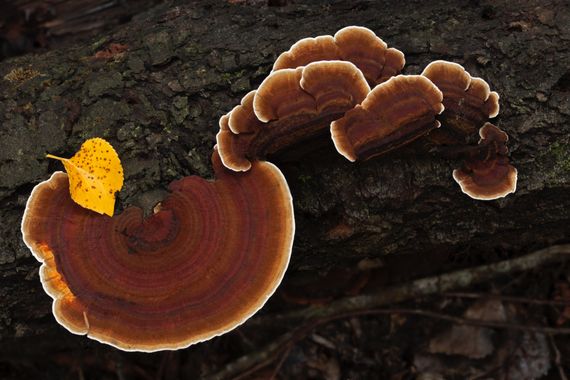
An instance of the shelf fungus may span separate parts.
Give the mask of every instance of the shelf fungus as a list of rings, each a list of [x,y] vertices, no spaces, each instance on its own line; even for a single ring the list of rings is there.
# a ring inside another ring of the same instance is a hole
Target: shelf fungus
[[[294,69],[283,69],[274,72],[264,80],[257,91],[252,91],[244,97],[240,105],[236,106],[231,112],[220,119],[220,130],[217,136],[217,142],[221,158],[225,166],[235,171],[248,171],[253,160],[265,158],[297,144],[302,143],[329,132],[331,122],[343,116],[345,112],[351,109],[362,101],[371,90],[362,73],[354,64],[344,61],[319,61]]]
[[[361,104],[349,111],[341,118],[332,122],[331,129],[332,139],[339,153],[351,161],[368,159],[385,153],[408,143],[426,134],[441,125],[435,118],[445,109],[442,103],[442,92],[426,77],[418,75],[403,76],[399,75],[375,87]]]
[[[42,264],[40,276],[45,291],[54,299],[53,312],[58,322],[72,332],[130,351],[152,351],[182,348],[227,332],[242,323],[263,306],[281,281],[289,261],[294,233],[294,222],[291,196],[285,178],[273,164],[256,161],[248,173],[234,173],[224,168],[215,151],[212,158],[217,180],[210,181],[194,176],[172,182],[169,187],[170,193],[155,209],[153,214],[145,219],[141,209],[129,208],[112,218],[84,209],[72,201],[69,192],[69,182],[66,174],[57,172],[48,180],[35,187],[28,201],[22,224],[23,240]]]
[[[311,62],[319,61],[340,60],[352,62],[363,72],[364,76],[372,87],[401,72],[405,64],[405,58],[402,52],[394,48],[388,48],[386,43],[373,32],[365,27],[349,26],[338,31],[334,36],[326,35],[310,38],[304,38],[294,44],[290,49],[279,56],[273,66],[273,71],[304,66]]]
[[[460,64],[439,60],[430,63],[421,74],[428,78],[442,91],[445,110],[438,119],[442,121],[442,128],[429,134],[429,140],[438,145],[451,145],[464,142],[466,137],[475,135],[488,119],[497,116],[499,109],[499,96],[497,92],[491,91],[489,85],[481,78],[472,77]]]
[[[511,193],[515,193],[517,181],[517,170],[513,166],[509,164],[507,143],[508,139],[508,135],[503,131],[491,123],[486,123],[479,131],[480,138],[479,147],[464,152],[464,163],[462,168],[453,171],[453,177],[460,186],[462,191],[472,198],[480,200],[491,200],[501,198]]]

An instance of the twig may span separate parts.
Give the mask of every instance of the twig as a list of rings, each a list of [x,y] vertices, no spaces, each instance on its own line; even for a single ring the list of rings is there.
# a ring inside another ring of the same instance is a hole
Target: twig
[[[213,375],[206,377],[207,380],[220,380],[232,377],[239,368],[247,369],[246,364],[252,365],[256,363],[256,357],[262,357],[270,360],[264,360],[262,364],[258,365],[242,374],[238,376],[239,380],[261,368],[266,366],[275,358],[278,353],[284,349],[289,349],[295,343],[301,340],[311,331],[318,326],[329,323],[336,320],[357,316],[380,315],[403,314],[415,315],[448,321],[460,325],[466,325],[523,331],[555,335],[570,335],[570,328],[554,328],[541,326],[527,325],[462,318],[430,311],[418,309],[394,308],[387,309],[356,310],[342,314],[329,316],[325,318],[313,320],[308,324],[289,333],[282,335],[279,339],[280,344],[272,343],[264,347],[257,352],[243,357],[232,363],[223,370]]]
[[[466,380],[476,380],[489,379],[491,375],[499,370],[503,366],[503,362],[499,364],[494,366],[482,373],[477,374],[470,377]]]
[[[270,364],[279,352],[290,340],[293,336],[293,331],[282,335],[270,344],[268,344],[261,349],[245,355],[230,363],[225,366],[224,369],[212,375],[206,376],[205,380],[210,380],[234,378],[234,380],[241,379],[254,372]]]
[[[81,366],[78,366],[77,370],[78,372],[78,379],[81,380],[85,380],[85,377],[84,372]]]
[[[552,348],[555,354],[555,358],[554,362],[558,369],[559,375],[561,380],[568,380],[563,367],[562,368],[561,359],[561,354],[558,348],[552,335],[549,335],[549,340]]]
[[[382,310],[371,310],[369,314],[408,314],[426,317],[448,321],[460,325],[467,325],[492,328],[524,331],[538,333],[557,335],[570,335],[570,328],[558,328],[530,325],[526,325],[510,323],[480,320],[476,319],[468,319],[430,311],[418,309],[384,309]],[[365,315],[365,313],[360,315]]]
[[[514,303],[521,303],[541,305],[551,305],[570,306],[570,301],[554,300],[533,299],[529,298],[522,297],[506,296],[498,294],[481,293],[459,292],[450,292],[443,295],[450,297],[467,298],[475,299],[486,298],[492,298],[507,302]]]
[[[237,333],[240,337],[243,342],[247,347],[251,349],[255,347],[255,346],[251,340],[251,339],[248,338],[241,329],[237,329],[236,331]]]
[[[326,306],[314,306],[292,312],[255,318],[249,325],[262,323],[266,321],[271,323],[299,319],[311,320],[307,325],[294,331],[283,334],[273,342],[252,353],[246,355],[227,365],[220,371],[206,378],[212,380],[226,379],[241,373],[261,362],[270,363],[275,357],[288,343],[295,342],[318,325],[334,320],[359,315],[405,313],[448,320],[454,323],[531,331],[552,334],[570,334],[570,329],[558,329],[546,327],[518,325],[499,322],[489,322],[469,320],[461,318],[422,310],[408,309],[378,309],[379,307],[405,301],[419,297],[450,291],[493,279],[502,275],[534,269],[540,266],[565,260],[570,256],[570,244],[554,246],[537,251],[524,256],[491,264],[457,271],[437,276],[421,279],[397,286],[381,290],[372,294],[344,298],[333,302]]]
[[[123,369],[124,365],[123,358],[121,355],[117,355],[117,359],[115,363],[115,370],[118,380],[126,380]]]
[[[441,275],[419,279],[411,282],[380,290],[372,294],[344,298],[333,302],[325,306],[315,306],[281,314],[257,317],[248,322],[248,325],[262,324],[268,322],[272,323],[289,320],[304,319],[335,314],[358,309],[368,309],[406,301],[414,298],[446,292],[484,282],[506,274],[530,270],[550,263],[562,261],[570,257],[570,244],[545,248],[527,255],[491,264],[452,272]]]
[[[283,364],[289,355],[290,352],[293,347],[293,344],[289,344],[286,348],[279,361],[275,367],[269,380],[273,380],[276,379],[279,372]]]

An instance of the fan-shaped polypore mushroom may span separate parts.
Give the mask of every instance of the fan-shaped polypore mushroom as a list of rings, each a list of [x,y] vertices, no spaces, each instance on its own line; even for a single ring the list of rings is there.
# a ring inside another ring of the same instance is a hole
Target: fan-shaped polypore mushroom
[[[462,168],[453,171],[453,177],[460,186],[463,192],[472,198],[480,200],[491,200],[503,197],[511,193],[515,193],[517,180],[517,170],[513,166],[509,164],[507,143],[508,139],[508,135],[503,131],[491,123],[485,123],[479,132],[481,138],[478,149],[471,149],[465,160]]]
[[[82,334],[125,350],[148,351],[182,348],[227,332],[242,323],[260,308],[280,283],[289,261],[294,231],[292,200],[286,181],[280,171],[270,163],[256,161],[248,173],[234,173],[224,168],[214,152],[213,163],[217,179],[211,182],[195,176],[171,182],[170,193],[150,217],[144,220],[142,210],[133,207],[112,218],[94,213],[79,206],[70,198],[68,176],[60,171],[36,187],[28,201],[22,224],[23,240],[42,265],[40,275],[44,289],[54,299],[53,312],[58,322],[74,333]]]
[[[404,54],[399,50],[392,48],[388,48],[386,43],[373,32],[365,27],[349,26],[338,31],[335,36],[325,35],[314,38],[305,38],[295,43],[290,49],[279,56],[273,66],[273,71],[304,66],[312,62],[327,60],[340,60],[352,62],[361,70],[369,83],[373,86],[383,82],[400,72],[405,64]]]
[[[351,161],[358,159],[364,160],[380,155],[410,142],[426,134],[440,125],[436,118],[444,109],[442,102],[442,92],[426,77],[415,75],[407,76],[399,75],[375,87],[368,95],[362,104],[349,111],[343,117],[331,123],[331,132],[334,143],[339,153]]]
[[[284,69],[274,72],[264,80],[257,91],[248,93],[239,105],[220,119],[220,130],[217,136],[217,141],[221,158],[225,166],[236,171],[248,171],[252,160],[271,155],[293,145],[329,131],[330,122],[341,117],[346,111],[351,109],[365,98],[370,89],[361,71],[350,62],[340,61],[319,61],[294,69]]]
[[[481,78],[473,78],[460,64],[438,60],[430,63],[421,74],[428,78],[442,91],[445,110],[438,119],[442,121],[442,128],[428,135],[432,142],[443,145],[460,143],[464,142],[466,136],[474,135],[488,119],[496,116],[499,111],[499,95],[490,89],[489,85]]]
[[[250,145],[255,139],[262,124],[254,115],[252,102],[255,91],[252,91],[242,99],[242,104],[236,107],[227,114],[222,116],[219,121],[219,126],[220,130],[216,136],[217,144],[223,164],[228,168],[235,171],[246,171],[250,169],[252,164],[249,159],[250,155]],[[238,118],[244,122],[236,124],[241,127],[242,133],[238,128],[230,129],[230,119],[232,119],[232,114],[234,119]]]

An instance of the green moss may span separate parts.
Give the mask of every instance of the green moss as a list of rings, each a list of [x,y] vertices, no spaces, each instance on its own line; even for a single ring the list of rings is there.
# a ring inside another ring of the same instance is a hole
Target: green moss
[[[533,175],[536,180],[532,182],[537,186],[541,184],[547,184],[550,186],[563,184],[567,183],[570,177],[570,143],[563,141],[559,141],[551,145],[538,156],[536,160],[538,170],[533,171]],[[534,184],[531,188],[535,188]]]
[[[242,93],[251,90],[251,86],[249,78],[248,78],[244,76],[232,82],[230,87],[232,92],[237,93]]]
[[[570,172],[570,144],[563,142],[556,142],[549,147],[549,153],[554,159],[555,167],[556,171]]]
[[[179,96],[175,97],[172,103],[173,105],[170,111],[172,114],[176,123],[181,124],[189,114],[188,105],[188,97],[183,97]]]
[[[169,62],[175,53],[170,35],[167,31],[160,31],[160,32],[153,34],[147,36],[145,41],[148,51],[150,58],[150,63],[153,65],[160,65]]]
[[[230,85],[231,91],[235,93],[242,93],[251,90],[250,78],[246,74],[246,70],[241,70],[236,72],[222,72],[220,75],[221,80],[226,84]]]
[[[91,50],[95,51],[102,47],[102,46],[108,42],[109,38],[105,36],[105,37],[99,39],[93,43],[91,45]]]
[[[101,73],[93,74],[87,84],[86,84],[88,96],[91,97],[98,97],[102,95],[110,92],[115,89],[122,87],[122,75],[117,72],[113,72],[109,73]]]
[[[199,58],[202,53],[203,48],[199,45],[191,42],[191,43],[186,44],[181,50],[180,48],[180,53],[182,56],[182,58],[188,59]]]
[[[221,74],[221,77],[224,82],[230,83],[231,80],[233,76],[232,73],[228,73],[226,72]]]

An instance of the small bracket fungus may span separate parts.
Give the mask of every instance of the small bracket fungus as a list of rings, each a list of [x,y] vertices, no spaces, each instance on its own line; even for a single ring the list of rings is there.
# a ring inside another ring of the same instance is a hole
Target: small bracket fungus
[[[54,173],[51,178],[35,187],[28,201],[22,224],[23,240],[42,264],[40,276],[45,291],[54,299],[53,312],[58,322],[71,331],[128,351],[152,351],[183,348],[224,333],[241,324],[262,307],[281,281],[288,264],[293,243],[294,225],[292,200],[285,178],[274,165],[266,162],[255,162],[248,173],[234,173],[224,168],[214,151],[213,164],[217,180],[210,181],[194,176],[172,182],[169,187],[171,192],[150,217],[144,220],[142,210],[131,207],[111,219],[77,206],[70,197],[68,176],[61,172]]]
[[[295,43],[290,49],[279,56],[273,66],[273,72],[283,69],[304,66],[312,62],[321,61],[340,60],[352,62],[362,71],[367,81],[373,86],[380,83],[401,72],[405,64],[404,54],[399,50],[392,48],[387,48],[387,44],[370,30],[364,27],[350,26],[338,31],[335,36],[325,35],[314,38],[305,38]]]
[[[365,160],[380,155],[410,142],[426,134],[433,129],[438,128],[440,124],[435,117],[444,111],[442,92],[426,77],[415,75],[407,76],[399,75],[375,87],[361,104],[349,111],[341,118],[332,122],[331,129],[332,139],[339,153],[351,161],[358,159]]]
[[[479,142],[479,149],[474,149],[469,152],[469,157],[465,158],[464,163],[462,168],[453,171],[453,177],[460,186],[462,191],[472,198],[480,200],[491,200],[504,197],[509,194],[515,192],[517,181],[517,170],[513,166],[509,164],[507,143],[508,139],[508,135],[503,131],[491,123],[485,123],[479,132],[481,138]]]
[[[432,80],[443,93],[443,103],[446,109],[439,118],[443,127],[427,135],[429,142],[438,145],[461,146],[473,135],[478,131],[481,138],[478,148],[458,148],[458,152],[462,151],[465,158],[463,168],[453,172],[453,177],[460,185],[463,192],[474,199],[485,200],[497,199],[515,191],[517,179],[517,170],[508,162],[507,134],[486,121],[498,115],[499,109],[499,95],[490,89],[489,85],[481,78],[473,78],[460,64],[444,61],[434,61],[427,66],[422,74]]]
[[[271,74],[263,81],[258,90],[247,94],[239,105],[220,119],[220,130],[217,136],[217,142],[222,161],[226,167],[236,171],[248,171],[252,160],[263,158],[328,131],[332,121],[341,117],[346,111],[351,109],[362,101],[371,90],[362,73],[354,64],[344,61],[319,61],[294,69],[282,69]]]
[[[453,144],[464,141],[466,136],[474,135],[488,119],[496,116],[499,111],[499,95],[490,89],[489,85],[482,78],[473,78],[460,64],[439,60],[430,63],[421,74],[428,78],[442,91],[445,110],[438,119],[442,122],[443,127],[429,135],[430,141],[440,145]]]

